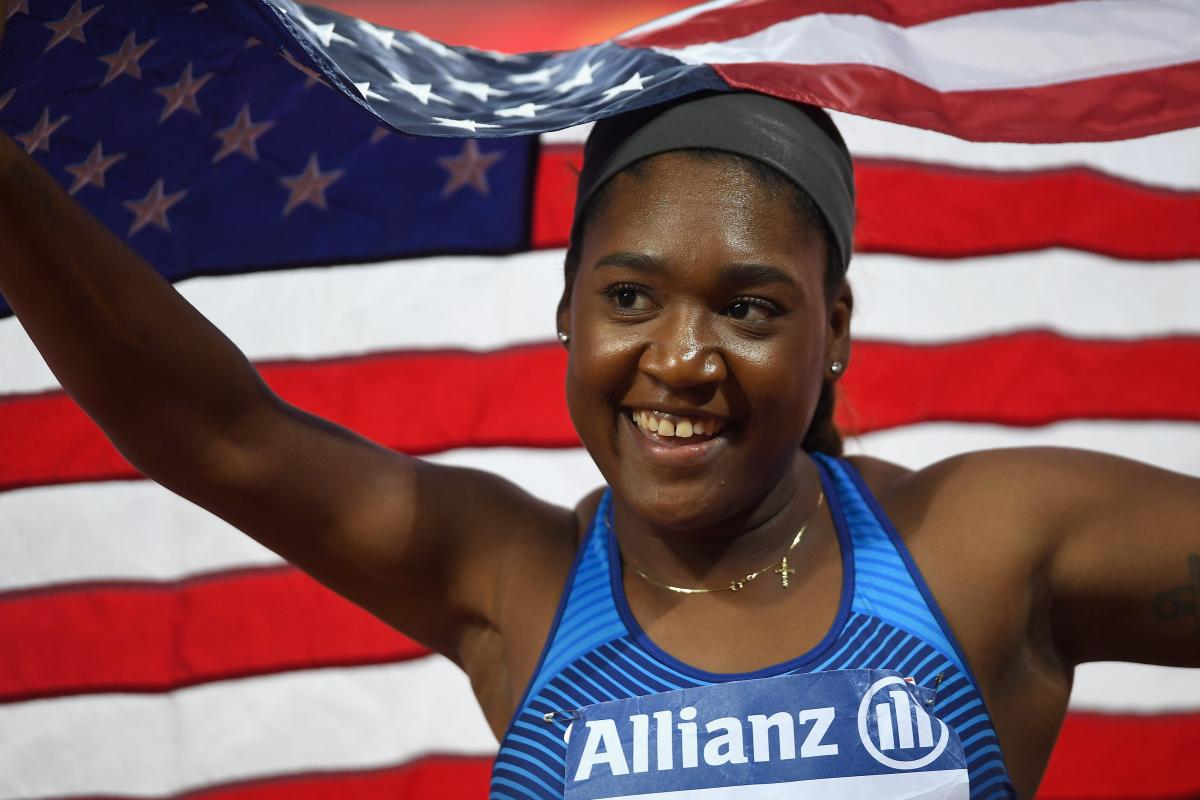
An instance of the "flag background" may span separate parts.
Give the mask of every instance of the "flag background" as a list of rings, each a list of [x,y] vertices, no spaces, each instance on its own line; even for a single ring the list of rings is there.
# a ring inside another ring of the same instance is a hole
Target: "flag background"
[[[33,362],[15,319],[0,322],[0,442],[10,442],[0,474],[0,798],[79,796],[307,797],[311,796],[483,797],[492,742],[457,671],[325,591],[212,518],[135,476]],[[1047,443],[1107,450],[1200,475],[1200,316],[1194,312],[1200,295],[1200,138],[1191,130],[1104,145],[985,145],[838,115],[859,164],[859,254],[850,272],[859,296],[858,336],[843,422],[856,432],[852,448],[917,466],[951,453],[981,447]],[[497,470],[546,497],[569,504],[600,479],[576,443],[561,398],[563,355],[554,343],[552,317],[582,132],[545,135],[534,157],[529,250],[498,256],[456,255],[329,269],[280,270],[187,280],[179,288],[250,354],[284,397],[410,453]],[[1193,671],[1097,664],[1084,669],[1041,797],[1179,798],[1200,795],[1200,680]],[[575,46],[610,35],[672,8],[668,4],[608,3],[598,16],[571,4],[507,3],[501,16],[476,4],[386,4],[359,0],[340,9],[385,25],[505,51]],[[496,171],[486,191],[468,184],[445,198],[508,203]],[[467,143],[449,143],[447,154],[467,153]],[[454,174],[430,153],[430,168]]]

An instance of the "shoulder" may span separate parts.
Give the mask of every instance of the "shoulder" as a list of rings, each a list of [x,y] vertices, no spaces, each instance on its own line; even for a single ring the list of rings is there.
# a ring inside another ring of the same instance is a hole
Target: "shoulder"
[[[1103,512],[1116,504],[1140,503],[1140,497],[1162,481],[1165,471],[1112,455],[1054,446],[976,451],[957,455],[916,470],[868,457],[852,456],[849,460],[906,537],[939,532],[976,539],[981,534],[1001,535],[1009,546],[1022,539],[1035,548],[1052,544],[1057,534],[1069,528],[1079,516]]]

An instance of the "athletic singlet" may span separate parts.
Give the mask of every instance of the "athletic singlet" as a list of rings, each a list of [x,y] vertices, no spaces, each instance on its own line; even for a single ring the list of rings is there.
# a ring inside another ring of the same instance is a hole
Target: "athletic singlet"
[[[490,798],[537,799],[564,798],[567,748],[561,714],[602,702],[737,681],[839,670],[893,670],[932,692],[932,713],[957,733],[965,759],[972,800],[1015,797],[994,728],[975,680],[948,625],[901,539],[852,465],[845,461],[814,454],[839,540],[843,564],[842,596],[833,625],[824,638],[805,655],[750,673],[718,674],[692,668],[659,649],[645,634],[629,609],[622,585],[619,552],[611,527],[611,491],[606,491],[578,553],[538,665],[500,747],[493,770]]]

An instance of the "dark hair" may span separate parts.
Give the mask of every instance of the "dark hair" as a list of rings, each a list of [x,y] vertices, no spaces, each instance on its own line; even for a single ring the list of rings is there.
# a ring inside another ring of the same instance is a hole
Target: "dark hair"
[[[763,162],[734,153],[706,148],[690,148],[682,151],[705,162],[733,161],[749,171],[764,189],[774,194],[782,194],[796,215],[803,223],[820,232],[825,244],[824,286],[827,300],[831,300],[841,287],[848,268],[840,257],[828,222],[809,194],[784,175]],[[835,383],[824,382],[813,419],[802,443],[803,450],[837,456],[843,454],[843,438],[833,419],[836,402]],[[579,266],[581,241],[590,221],[603,210],[609,200],[615,180],[610,179],[595,192],[580,215],[580,222],[574,230],[564,261],[565,289],[570,290]],[[618,175],[627,174],[639,179],[644,178],[647,158],[625,167]]]

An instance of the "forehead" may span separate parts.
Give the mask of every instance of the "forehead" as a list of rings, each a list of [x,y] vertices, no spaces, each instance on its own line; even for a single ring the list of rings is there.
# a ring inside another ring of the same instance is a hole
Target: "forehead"
[[[771,253],[786,260],[825,250],[820,232],[806,215],[789,180],[746,158],[715,152],[674,151],[646,158],[615,176],[602,189],[588,213],[581,243],[585,261],[590,250],[637,247],[681,251],[726,251],[732,256],[744,250],[745,255]]]

